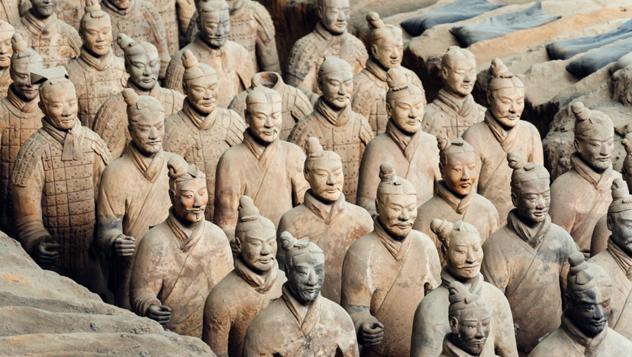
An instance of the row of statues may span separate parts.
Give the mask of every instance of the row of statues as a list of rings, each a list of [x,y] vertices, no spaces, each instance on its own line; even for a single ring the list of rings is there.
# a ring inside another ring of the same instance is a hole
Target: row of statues
[[[610,117],[577,101],[570,108],[575,119],[572,169],[552,181],[545,166],[540,134],[534,125],[520,119],[524,108],[525,86],[498,58],[491,61],[487,79],[487,108],[473,99],[477,65],[471,51],[449,47],[438,67],[445,86],[431,104],[417,74],[401,66],[403,47],[401,28],[385,24],[376,13],[368,12],[369,48],[347,31],[348,0],[319,0],[317,29],[294,44],[284,82],[274,42],[274,26],[265,8],[254,1],[197,0],[192,8],[186,0],[155,6],[140,0],[87,0],[77,24],[66,24],[56,16],[57,0],[32,0],[19,17],[0,22],[0,81],[8,89],[0,104],[0,221],[3,230],[16,238],[40,266],[69,277],[114,304],[154,320],[175,333],[202,338],[218,356],[544,356],[562,354],[623,357],[632,346],[632,326],[628,326],[632,249],[632,200],[625,178],[611,167],[615,131]],[[77,10],[70,0],[59,8]]]

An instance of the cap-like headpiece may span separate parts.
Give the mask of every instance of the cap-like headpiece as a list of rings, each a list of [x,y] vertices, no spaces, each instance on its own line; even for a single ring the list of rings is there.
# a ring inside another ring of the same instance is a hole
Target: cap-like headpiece
[[[570,269],[568,273],[567,284],[567,295],[572,296],[582,296],[584,292],[600,287],[611,287],[612,283],[606,271],[600,265],[585,261],[583,254],[577,252],[572,255],[569,258]]]
[[[464,311],[472,310],[481,312],[481,316],[491,317],[490,311],[481,295],[469,291],[464,285],[459,282],[455,282],[449,285],[449,317],[454,317],[458,318]]]
[[[380,39],[388,37],[393,37],[398,38],[401,42],[402,38],[402,31],[399,26],[389,25],[385,24],[380,17],[380,15],[376,12],[370,11],[372,12],[367,13],[366,18],[370,31],[369,34],[370,43],[373,44]]]
[[[622,178],[618,177],[613,181],[612,186],[612,201],[609,207],[608,213],[617,213],[632,210],[632,197],[629,192],[627,184]]]
[[[378,200],[381,196],[388,195],[416,195],[416,191],[413,185],[407,180],[401,177],[397,176],[393,167],[390,163],[383,163],[380,167],[380,171],[379,176],[381,180],[378,186],[377,193]]]
[[[199,63],[197,57],[189,49],[185,49],[182,54],[181,60],[183,65],[185,69],[183,77],[183,80],[188,82],[188,81],[207,76],[212,77],[218,77],[217,72],[211,67],[203,63]]]
[[[86,0],[85,12],[81,19],[80,27],[85,29],[85,24],[92,21],[96,22],[100,22],[102,21],[107,24],[110,24],[110,16],[104,11],[102,9],[98,0]]]
[[[282,98],[280,94],[276,91],[272,89],[266,87],[260,86],[262,87],[255,87],[248,92],[246,99],[246,105],[248,106],[258,104],[278,103],[282,103]]]
[[[614,136],[614,126],[609,116],[604,113],[599,111],[591,110],[579,101],[571,103],[571,110],[576,119],[574,131],[576,137],[590,139],[596,134],[601,132],[606,133],[612,133]]]
[[[295,257],[306,254],[319,256],[320,255],[324,256],[324,252],[319,246],[314,243],[310,241],[308,237],[305,237],[299,240],[295,239],[290,232],[285,231],[280,234],[281,247],[285,252],[285,257],[286,267],[292,266]]]
[[[425,95],[424,88],[418,86],[411,83],[405,72],[402,68],[393,68],[387,71],[387,82],[389,89],[387,92],[387,101],[391,101],[400,98],[413,96],[425,99]]]
[[[518,154],[511,152],[507,154],[508,166],[514,170],[511,177],[511,185],[512,189],[518,188],[525,182],[542,179],[550,180],[550,176],[548,171],[544,166],[540,164],[527,162]]]
[[[349,63],[342,59],[338,57],[334,56],[327,56],[324,61],[319,68],[318,77],[321,78],[328,75],[332,73],[343,72],[352,75],[352,69]]]
[[[442,136],[437,138],[438,145],[440,152],[440,161],[443,165],[447,162],[447,158],[451,155],[469,152],[475,153],[476,152],[473,146],[461,138],[456,138],[452,140],[446,138]]]
[[[255,234],[258,236],[275,236],[276,232],[274,224],[267,218],[261,215],[258,209],[251,198],[247,196],[241,196],[240,199],[238,209],[238,222],[237,222],[235,235],[238,237],[242,237],[247,234]]]
[[[480,240],[480,235],[477,229],[472,224],[465,222],[461,221],[457,221],[453,222],[443,219],[436,218],[431,221],[430,227],[432,232],[436,234],[439,239],[444,243],[446,247],[449,247],[451,239],[460,235],[475,236]]]
[[[341,162],[341,158],[336,152],[324,150],[317,137],[308,137],[306,145],[306,154],[305,169],[311,169],[315,163],[322,160],[327,161],[332,160],[336,160]]]
[[[13,54],[11,58],[11,66],[12,70],[22,73],[27,73],[36,72],[43,68],[43,60],[39,53],[31,48],[29,48],[27,43],[20,33],[16,33],[13,35],[12,42]]]
[[[67,85],[69,84],[74,86],[70,80],[65,68],[63,67],[55,67],[51,68],[47,68],[38,70],[31,73],[31,83],[36,84],[40,84],[39,91],[40,89],[40,93],[47,88],[60,85]]]
[[[195,179],[205,179],[205,174],[201,171],[194,165],[189,165],[182,157],[178,156],[174,156],[168,160],[168,164],[169,186],[171,190],[175,191],[178,184]]]
[[[506,88],[524,88],[524,84],[519,78],[509,71],[509,70],[502,61],[498,58],[494,58],[490,66],[489,71],[489,76],[488,91],[494,91]]]
[[[224,0],[196,0],[196,6],[198,13],[214,12],[221,11],[229,11],[230,7],[228,3]]]
[[[133,56],[137,55],[146,54],[150,52],[157,52],[156,47],[152,44],[148,42],[144,41],[136,41],[130,37],[120,32],[117,38],[117,43],[124,52],[124,56],[126,60]]]
[[[443,68],[447,67],[451,68],[454,66],[454,62],[460,59],[470,60],[475,62],[475,57],[472,52],[466,49],[456,46],[450,46],[442,57],[441,60],[441,67]]]
[[[1,20],[0,21],[0,41],[4,41],[12,38],[12,37],[15,33],[15,28],[9,23],[5,21]]]
[[[133,90],[129,88],[125,88],[122,93],[124,99],[127,105],[127,111],[129,123],[131,124],[145,121],[155,119],[158,114],[164,117],[165,111],[160,101],[150,96],[140,96]]]

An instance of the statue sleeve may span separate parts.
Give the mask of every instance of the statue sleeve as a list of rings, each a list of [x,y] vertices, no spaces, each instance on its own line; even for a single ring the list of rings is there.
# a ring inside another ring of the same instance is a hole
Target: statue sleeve
[[[509,272],[507,264],[507,260],[501,249],[501,244],[494,244],[494,239],[502,239],[499,237],[490,237],[483,246],[484,257],[481,268],[481,271],[486,281],[495,286],[504,293],[509,282]]]
[[[185,34],[187,31],[192,18],[196,10],[195,5],[193,0],[176,0],[177,14],[178,17],[179,31],[181,34]]]
[[[291,109],[292,116],[295,122],[294,124],[298,122],[308,115],[312,113],[313,107],[308,97],[301,91],[293,88],[295,92],[295,99],[293,107]]]
[[[544,164],[543,147],[540,135],[538,131],[535,127],[531,126],[532,137],[533,143],[533,151],[529,161],[535,163]]]
[[[244,120],[236,111],[230,110],[228,115],[229,121],[229,129],[227,133],[226,140],[229,146],[231,147],[240,143],[243,141],[243,136],[247,126]]]
[[[497,317],[495,323],[497,323],[498,327],[494,326],[495,344],[495,353],[500,356],[514,357],[518,357],[516,340],[515,335],[515,329],[510,304],[504,295],[498,293],[496,301],[488,303],[488,304],[492,303],[494,305],[487,305],[493,307],[497,312]]]
[[[413,323],[413,329],[411,341],[411,353],[410,357],[419,357],[434,356],[440,353],[442,344],[446,332],[442,328],[443,324],[437,321],[439,314],[432,309],[437,306],[433,304],[433,300],[429,297],[428,301],[422,300],[415,312]],[[513,331],[513,325],[510,330]],[[437,292],[439,295],[441,292]]]
[[[204,311],[202,340],[211,347],[211,350],[218,355],[227,355],[229,338],[233,318],[230,309],[231,305],[217,290],[213,290],[206,301]]]
[[[275,37],[275,30],[273,22],[269,13],[263,6],[256,2],[255,3],[255,19],[257,23],[257,33],[256,46],[257,58],[262,71],[271,71],[281,73],[279,60]]]
[[[346,253],[343,264],[342,277],[341,305],[349,314],[353,321],[356,332],[364,322],[375,318],[370,314],[370,308],[374,290],[372,286],[369,267],[367,265],[368,261],[366,253],[372,248],[367,246],[363,247],[357,245],[361,241],[356,241]]]
[[[571,187],[565,179],[565,177],[558,177],[551,186],[550,194],[551,196],[549,213],[552,222],[560,226],[569,233],[575,223],[576,217],[575,201],[564,192],[575,195],[575,191],[567,189]]]
[[[161,79],[164,79],[167,67],[170,61],[170,56],[167,41],[167,36],[166,31],[159,14],[151,7],[147,7],[145,10],[145,18],[152,28],[152,32],[154,36],[154,40],[153,43],[156,47],[158,51],[161,63],[160,76]]]
[[[125,105],[120,97],[110,97],[101,107],[95,116],[93,131],[100,136],[111,154],[111,157],[118,158],[122,153],[127,142],[127,138],[125,134],[127,127],[123,120],[127,115]]]
[[[223,229],[229,239],[232,241],[237,220],[237,211],[239,203],[239,199],[242,193],[241,189],[241,179],[232,162],[226,154],[230,152],[225,152],[220,159],[216,170],[215,191],[215,208],[213,222]]]
[[[97,231],[95,243],[101,253],[105,256],[109,256],[114,239],[123,233],[122,223],[125,213],[125,190],[120,190],[120,182],[117,181],[111,170],[105,170],[99,188],[99,193],[97,201]]]
[[[381,165],[382,161],[379,157],[379,153],[373,153],[378,150],[374,150],[375,145],[368,145],[363,155],[359,172],[359,178],[357,194],[357,204],[367,210],[372,216],[376,215],[376,207],[375,202],[377,189],[379,182],[379,165]]]
[[[309,185],[304,176],[304,164],[306,156],[301,150],[296,150],[296,154],[291,159],[289,164],[290,166],[289,170],[290,170],[292,176],[291,183],[292,181],[293,205],[294,207],[303,203],[304,197],[305,192],[309,189]]]
[[[165,87],[181,92],[183,91],[183,84],[184,68],[180,60],[180,56],[176,55],[171,60],[167,68],[164,80]]]
[[[162,265],[161,263],[164,257],[164,252],[158,247],[154,247],[154,243],[149,235],[140,242],[135,259],[132,273],[130,287],[131,303],[133,311],[141,316],[146,316],[147,309],[152,305],[161,305],[160,301],[157,297],[162,287],[163,280],[160,274],[160,269],[156,269]]]

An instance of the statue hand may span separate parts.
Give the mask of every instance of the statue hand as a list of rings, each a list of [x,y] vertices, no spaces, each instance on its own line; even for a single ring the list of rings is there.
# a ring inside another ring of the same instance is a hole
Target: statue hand
[[[384,335],[384,325],[375,318],[373,316],[372,318],[362,323],[359,330],[359,342],[364,346],[371,346],[380,344],[382,342]]]
[[[122,257],[127,257],[135,255],[136,246],[134,237],[128,236],[122,234],[115,238],[114,243],[114,250],[117,256]]]
[[[171,308],[167,306],[163,305],[151,305],[148,309],[146,314],[149,318],[158,322],[163,326],[168,323],[171,317]]]
[[[42,268],[47,269],[51,268],[57,265],[59,255],[59,251],[60,247],[59,243],[43,241],[39,243],[37,250],[37,258],[38,262]]]

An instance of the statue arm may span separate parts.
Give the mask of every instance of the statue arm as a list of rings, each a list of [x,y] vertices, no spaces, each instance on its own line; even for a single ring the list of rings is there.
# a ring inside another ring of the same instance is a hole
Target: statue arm
[[[495,339],[494,343],[495,347],[495,353],[501,357],[518,357],[517,345],[515,335],[514,324],[510,305],[505,296],[499,293],[497,298],[493,305],[497,316],[495,323],[494,330]]]
[[[260,4],[255,2],[256,9],[255,14],[255,19],[258,25],[257,30],[256,46],[257,58],[261,71],[271,71],[281,73],[280,65],[276,43],[275,36],[275,28],[270,15],[266,9]]]
[[[370,312],[371,301],[373,296],[373,290],[371,286],[370,270],[367,264],[367,254],[357,254],[364,249],[357,249],[354,243],[346,253],[343,264],[342,279],[341,304],[350,316],[353,322],[356,333],[359,333],[361,326],[365,323],[369,323],[377,320]]]
[[[309,189],[309,185],[304,176],[304,164],[306,156],[301,150],[297,150],[297,153],[294,158],[290,163],[291,167],[289,168],[292,176],[291,183],[292,181],[293,206],[297,206],[303,203],[304,199],[305,192]]]
[[[41,161],[36,158],[37,162],[29,176],[18,181],[16,173],[20,168],[20,160],[28,159],[18,155],[18,164],[14,170],[14,174],[12,180],[11,197],[13,201],[14,213],[17,235],[24,248],[31,256],[35,256],[38,245],[43,241],[51,239],[51,235],[44,226],[42,208],[42,194],[44,187],[44,172]]]
[[[428,301],[422,300],[416,309],[413,322],[413,329],[411,341],[411,357],[418,357],[435,356],[441,353],[443,339],[446,333],[446,329],[449,330],[447,322],[447,309],[444,313],[437,310],[433,312],[433,305],[429,303],[430,299]],[[445,315],[446,324],[440,324],[436,321],[438,316]]]
[[[219,356],[228,356],[228,348],[230,332],[232,327],[233,318],[230,312],[231,308],[230,304],[217,293],[211,292],[206,301],[204,310],[202,339],[211,349],[215,353]]]
[[[147,311],[151,305],[162,305],[161,301],[157,297],[162,287],[163,280],[160,273],[161,262],[164,252],[158,247],[153,247],[153,243],[151,237],[145,237],[140,243],[134,263],[131,277],[130,288],[130,298],[133,311],[141,316],[147,316]]]
[[[186,33],[192,18],[196,10],[193,0],[176,0],[177,14],[178,18],[179,32],[182,34]]]
[[[533,151],[531,154],[530,159],[529,161],[534,163],[543,164],[544,164],[544,160],[543,149],[542,141],[539,133],[535,127],[532,127],[533,147]]]
[[[145,17],[152,28],[152,33],[154,36],[154,44],[156,47],[159,54],[161,64],[160,69],[160,79],[165,79],[166,70],[171,58],[170,57],[167,41],[167,33],[160,16],[154,8],[147,7],[146,10]]]
[[[242,195],[240,175],[236,171],[233,163],[231,163],[226,154],[230,152],[225,152],[220,159],[216,170],[215,191],[215,199],[213,223],[217,224],[225,233],[231,242],[234,238],[234,234],[237,220],[237,210],[240,196]]]
[[[507,259],[499,247],[499,244],[493,244],[494,239],[500,239],[500,237],[490,237],[483,246],[484,257],[481,268],[481,272],[487,282],[495,286],[504,293],[507,287],[509,280],[509,273],[507,265]]]
[[[359,179],[357,193],[357,204],[368,211],[373,216],[377,215],[376,208],[376,194],[379,181],[379,165],[383,162],[377,158],[378,154],[374,154],[373,145],[368,145],[363,155],[359,172]]]
[[[560,177],[551,185],[550,196],[551,196],[549,213],[552,222],[560,226],[569,233],[573,227],[576,219],[575,208],[576,202],[564,192],[568,191],[574,195],[575,191],[568,190],[567,183],[560,181],[564,177]]]
[[[115,239],[119,236],[123,234],[123,220],[125,213],[125,194],[118,187],[119,183],[116,179],[111,177],[109,170],[106,170],[101,181],[97,202],[97,230],[95,238],[95,243],[100,253],[107,257],[110,256]]]
[[[164,82],[165,87],[181,92],[183,91],[183,86],[182,82],[184,73],[184,68],[178,55],[171,59],[166,71]]]

